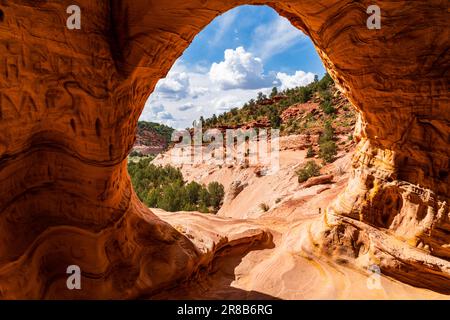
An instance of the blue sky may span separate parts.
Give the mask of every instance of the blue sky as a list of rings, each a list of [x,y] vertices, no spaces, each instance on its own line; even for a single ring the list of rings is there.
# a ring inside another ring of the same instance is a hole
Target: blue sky
[[[208,26],[197,35],[192,43],[174,65],[166,78],[159,81],[154,92],[147,101],[141,120],[164,123],[180,129],[189,126],[202,115],[209,118],[213,113],[219,114],[233,107],[238,107],[261,91],[269,92],[274,85],[281,89],[310,83],[316,74],[321,78],[326,71],[310,39],[270,8],[266,6],[242,6],[227,12],[213,20]]]

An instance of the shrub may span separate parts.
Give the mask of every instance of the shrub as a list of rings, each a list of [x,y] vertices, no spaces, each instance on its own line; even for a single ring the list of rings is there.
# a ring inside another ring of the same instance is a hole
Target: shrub
[[[187,203],[186,201],[185,190],[179,181],[172,183],[163,187],[157,201],[157,207],[167,211],[178,211],[183,209]]]
[[[268,204],[264,203],[260,203],[259,205],[260,209],[264,212],[267,212],[270,208]]]
[[[217,182],[212,182],[208,184],[207,190],[209,194],[209,204],[217,211],[219,210],[223,200],[225,194],[223,185]]]
[[[330,162],[334,161],[335,156],[337,153],[337,147],[334,141],[325,141],[320,144],[320,149],[319,156],[326,162]]]
[[[328,141],[332,141],[334,138],[334,130],[332,126],[330,121],[326,121],[324,125],[324,129],[322,135],[320,136],[319,143],[323,143]]]
[[[299,92],[298,98],[298,102],[303,103],[307,102],[311,97],[312,95],[312,91],[310,87],[300,87]]]
[[[306,158],[311,158],[315,156],[315,153],[313,148],[311,147],[313,146],[309,146],[307,150]]]
[[[278,92],[277,87],[273,87],[270,95],[270,98],[273,98],[278,95]]]
[[[326,100],[320,104],[321,109],[322,109],[325,114],[333,114],[335,111],[335,109],[330,100]]]
[[[198,183],[194,181],[193,181],[186,185],[186,196],[189,203],[198,203],[200,196],[200,192],[202,188],[202,186]]]
[[[322,79],[318,82],[318,89],[321,90],[325,90],[334,82],[330,75],[327,72]]]
[[[130,157],[142,157],[143,155],[140,151],[134,150],[130,153]]]
[[[296,173],[298,177],[298,182],[301,183],[307,180],[311,177],[318,176],[320,175],[320,168],[316,163],[315,161],[311,160],[309,160],[302,169],[297,170]]]
[[[271,127],[275,129],[280,128],[282,118],[278,115],[280,114],[272,114],[270,119],[271,125]]]

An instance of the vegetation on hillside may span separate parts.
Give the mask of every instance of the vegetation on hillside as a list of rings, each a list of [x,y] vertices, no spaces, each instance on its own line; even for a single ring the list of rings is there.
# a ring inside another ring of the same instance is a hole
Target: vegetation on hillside
[[[325,122],[324,130],[320,137],[319,142],[319,146],[320,150],[319,155],[324,161],[325,162],[333,162],[335,157],[337,153],[337,148],[336,144],[334,140],[335,139],[334,134],[334,130],[332,126],[330,121],[326,121],[328,122]]]
[[[312,177],[321,175],[320,174],[320,168],[316,163],[315,161],[311,160],[304,165],[304,167],[296,171],[296,173],[298,177],[298,182],[301,183],[307,180]]]
[[[141,134],[145,131],[153,131],[155,132],[164,138],[167,143],[171,142],[171,137],[173,132],[175,129],[163,124],[156,123],[152,122],[143,121],[139,121],[138,124],[138,135],[143,135]]]
[[[312,99],[314,95],[318,95],[321,101],[321,107],[327,115],[332,115],[334,111],[332,104],[331,86],[334,82],[328,73],[320,80],[316,77],[314,81],[307,85],[280,91],[275,87],[272,89],[271,94],[267,96],[261,92],[257,95],[256,99],[251,99],[240,108],[234,108],[217,116],[215,114],[211,117],[206,119],[200,119],[205,129],[221,126],[239,126],[254,121],[258,121],[268,119],[272,128],[280,128],[282,133],[290,134],[287,129],[293,124],[283,124],[281,116],[284,111],[291,106],[298,103],[305,103]],[[299,125],[296,131],[301,131]]]
[[[198,211],[206,213],[214,213],[218,211],[222,204],[224,196],[224,186],[216,182],[212,182],[205,186],[195,182],[186,183],[180,170],[168,165],[163,167],[154,165],[150,163],[151,159],[146,158],[136,162],[128,162],[128,169],[134,189],[140,199],[149,207],[160,208],[167,211]]]

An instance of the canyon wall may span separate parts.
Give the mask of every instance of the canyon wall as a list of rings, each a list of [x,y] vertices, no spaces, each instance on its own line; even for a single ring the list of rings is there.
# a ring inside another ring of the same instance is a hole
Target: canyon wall
[[[132,189],[126,168],[126,158],[134,142],[137,121],[149,94],[198,33],[219,14],[241,4],[266,4],[262,1],[190,0],[154,1],[124,0],[120,1],[78,0],[81,11],[81,30],[69,30],[66,25],[68,1],[0,0],[0,256],[0,298],[136,298],[151,294],[189,277],[209,261],[190,241],[169,225],[161,221],[139,202]],[[358,149],[353,161],[353,173],[347,188],[330,206],[322,219],[312,226],[310,243],[304,243],[305,250],[357,259],[361,264],[378,263],[386,273],[407,282],[445,292],[450,292],[449,143],[449,13],[447,0],[415,1],[375,1],[381,7],[381,30],[368,30],[366,8],[374,1],[274,0],[266,2],[311,38],[332,77],[362,115],[358,132]],[[67,265],[79,265],[83,275],[83,290],[67,290]]]

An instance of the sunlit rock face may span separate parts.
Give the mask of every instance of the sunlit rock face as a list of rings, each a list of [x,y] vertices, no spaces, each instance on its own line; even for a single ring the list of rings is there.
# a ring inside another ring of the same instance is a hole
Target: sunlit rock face
[[[0,284],[0,298],[129,298],[144,297],[192,276],[197,270],[211,263],[211,253],[200,252],[194,244],[143,206],[134,194],[126,170],[126,157],[134,142],[136,124],[145,102],[158,80],[164,76],[200,30],[221,13],[242,4],[262,4],[266,1],[182,0],[162,1],[126,0],[122,1],[78,0],[82,17],[80,30],[69,30],[66,26],[68,1],[1,1],[0,4]],[[330,205],[323,219],[313,224],[311,242],[303,244],[317,252],[353,259],[360,265],[376,263],[388,274],[403,281],[450,293],[449,142],[449,77],[447,0],[415,1],[377,1],[381,9],[381,30],[369,30],[366,25],[368,2],[327,0],[273,1],[269,5],[311,37],[329,72],[361,114],[358,149],[353,160],[353,174],[345,191]],[[70,265],[81,266],[84,290],[68,290],[66,268]],[[250,244],[264,237],[241,242]]]

